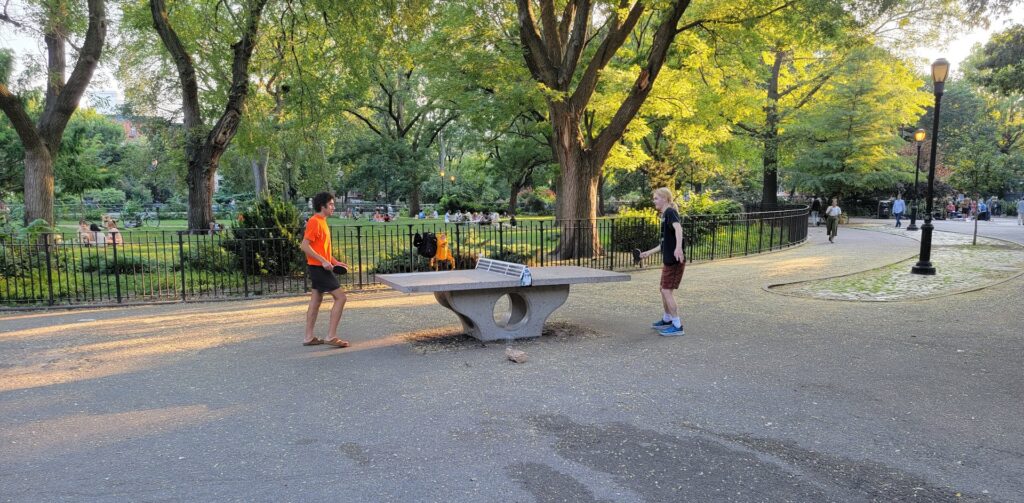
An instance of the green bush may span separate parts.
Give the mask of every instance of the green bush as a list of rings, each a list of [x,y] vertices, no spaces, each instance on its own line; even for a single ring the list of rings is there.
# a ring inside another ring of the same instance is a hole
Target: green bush
[[[112,254],[108,255],[102,252],[98,252],[98,254],[92,254],[82,257],[78,270],[84,273],[127,274],[156,271],[160,269],[159,265],[141,257],[134,257],[130,255],[123,255],[119,252],[116,263]]]
[[[263,274],[282,276],[298,271],[305,262],[305,256],[299,245],[303,231],[300,227],[298,211],[295,207],[271,196],[254,201],[240,213],[240,217],[232,225],[229,238],[224,241],[224,248],[235,255],[238,263],[245,264],[246,270]]]
[[[237,261],[238,257],[215,243],[209,243],[196,246],[194,246],[187,250],[181,261],[185,267],[195,270],[200,270],[212,272],[229,272],[236,269]]]
[[[83,192],[83,198],[91,200],[104,207],[113,207],[122,205],[126,199],[125,192],[114,188],[106,188],[104,189],[88,189]]]
[[[636,209],[625,208],[620,211],[619,217],[613,221],[614,235],[612,246],[613,251],[628,252],[636,248],[647,250],[658,244],[660,239],[660,217],[657,211],[652,208]]]
[[[697,194],[691,192],[688,201],[678,200],[679,210],[680,214],[685,215],[723,215],[743,212],[743,207],[741,203],[728,199],[715,200],[713,192],[708,191]]]
[[[501,250],[495,250],[486,257],[486,258],[531,266],[535,264],[534,255],[526,251],[519,250],[508,248]]]
[[[415,254],[403,253],[405,254],[386,255],[379,258],[373,268],[371,272],[377,274],[387,274],[431,271],[428,258]]]
[[[457,195],[447,195],[440,199],[438,211],[442,213],[446,211],[454,214],[458,211],[470,211],[477,212],[481,211],[481,206],[471,202],[461,200]]]

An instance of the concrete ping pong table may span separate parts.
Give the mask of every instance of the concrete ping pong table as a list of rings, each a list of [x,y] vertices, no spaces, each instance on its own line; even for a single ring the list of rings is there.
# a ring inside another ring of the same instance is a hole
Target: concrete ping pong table
[[[520,278],[526,266],[502,261],[480,258],[475,269],[378,275],[377,279],[398,291],[406,293],[432,292],[440,305],[454,312],[462,323],[466,333],[482,341],[487,341],[539,337],[546,319],[567,300],[571,284],[629,281],[630,275],[621,273],[575,266],[558,266],[531,268],[532,286],[522,286]],[[510,310],[501,321],[494,320],[494,307],[503,295],[509,295]]]

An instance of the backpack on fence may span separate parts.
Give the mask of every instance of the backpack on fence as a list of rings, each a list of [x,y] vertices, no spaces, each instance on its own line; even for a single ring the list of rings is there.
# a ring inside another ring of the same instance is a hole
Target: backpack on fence
[[[432,232],[426,231],[422,235],[417,232],[414,237],[413,242],[414,247],[417,249],[418,254],[426,258],[434,258],[437,252],[438,244],[436,235]]]

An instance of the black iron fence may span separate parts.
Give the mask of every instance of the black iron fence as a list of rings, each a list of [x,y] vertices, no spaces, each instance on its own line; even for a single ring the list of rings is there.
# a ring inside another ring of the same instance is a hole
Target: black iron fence
[[[128,304],[274,296],[308,291],[305,258],[299,248],[300,230],[238,229],[215,234],[166,231],[131,231],[102,238],[71,233],[30,236],[0,236],[0,309],[45,306]],[[660,225],[654,218],[611,218],[577,221],[521,220],[515,227],[504,221],[494,225],[446,224],[435,221],[411,224],[334,225],[331,244],[336,256],[350,265],[348,274],[341,276],[342,285],[350,290],[378,286],[377,274],[433,270],[429,260],[418,255],[412,243],[416,234],[429,231],[446,238],[457,268],[472,268],[480,255],[539,267],[570,264],[612,270],[634,269],[632,249],[650,249],[659,243]],[[704,261],[762,253],[782,249],[805,241],[807,234],[807,209],[803,207],[778,211],[734,214],[683,216],[688,261]],[[648,257],[640,267],[659,266],[660,256]]]

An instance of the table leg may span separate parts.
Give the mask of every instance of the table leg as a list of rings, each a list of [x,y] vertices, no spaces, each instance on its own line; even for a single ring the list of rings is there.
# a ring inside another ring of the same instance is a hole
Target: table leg
[[[453,311],[462,323],[466,333],[482,341],[490,341],[537,337],[541,335],[544,323],[551,314],[566,301],[569,291],[569,285],[555,285],[553,286],[536,286],[508,289],[493,289],[435,292],[435,297],[441,305]],[[495,305],[502,296],[507,294],[510,299],[510,311],[503,321],[496,322],[493,315]]]

